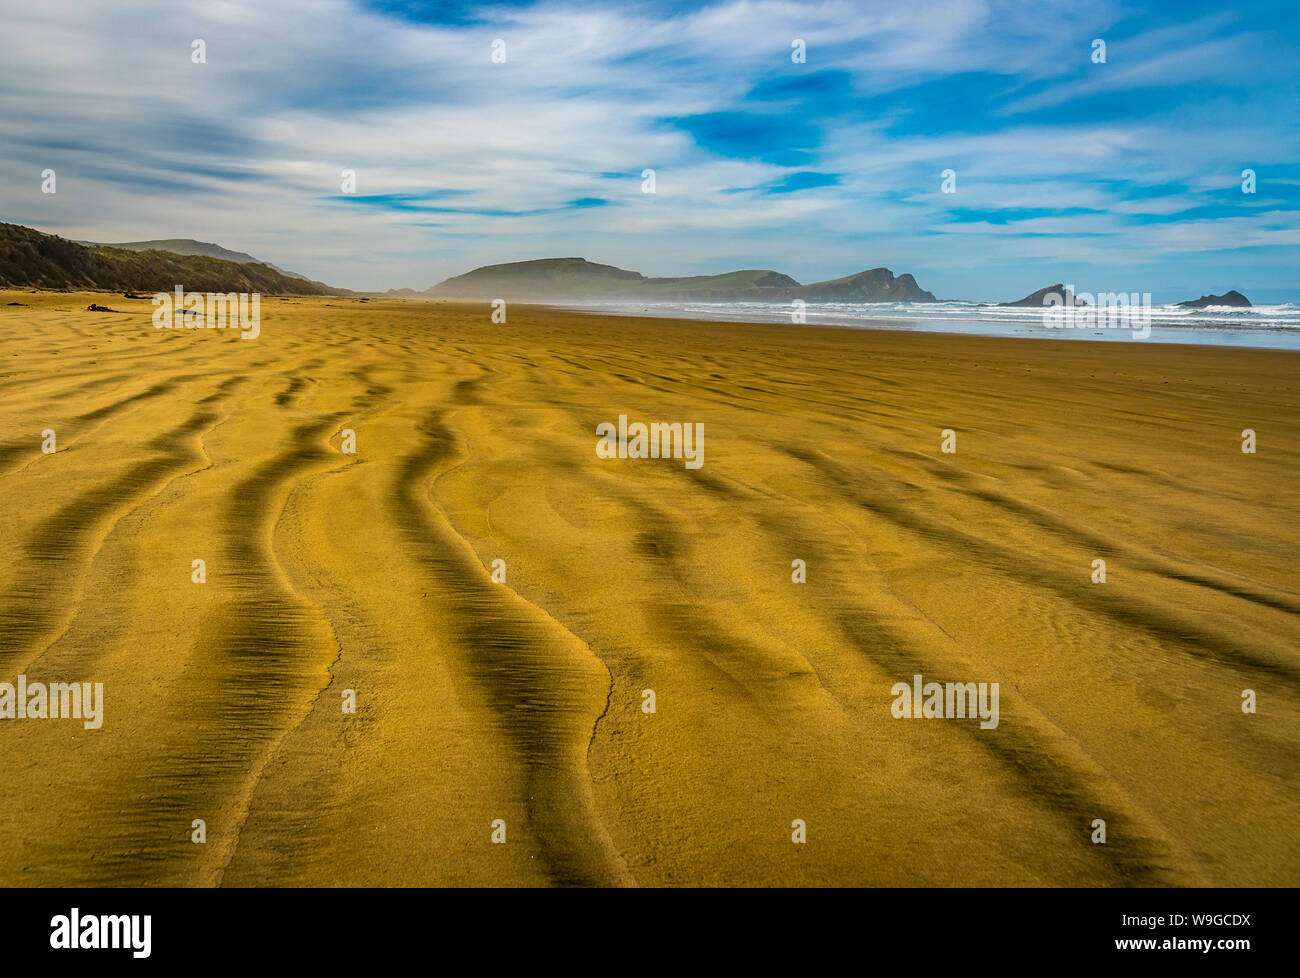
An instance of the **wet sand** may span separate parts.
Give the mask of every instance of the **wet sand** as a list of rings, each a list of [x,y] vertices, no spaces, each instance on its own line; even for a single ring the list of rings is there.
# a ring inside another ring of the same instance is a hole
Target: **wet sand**
[[[508,324],[493,324],[486,304],[263,298],[261,334],[153,329],[147,299],[0,291],[0,468],[8,517],[0,523],[0,681],[104,683],[103,728],[72,720],[0,719],[0,885],[1298,885],[1300,881],[1300,353],[615,318],[510,306]],[[997,729],[970,719],[894,719],[892,685],[924,680],[1000,684]],[[704,461],[597,458],[596,425],[629,420],[704,424]],[[1244,428],[1257,432],[1258,453],[1241,452]],[[1258,713],[1242,713],[1244,689],[1256,691]],[[941,452],[942,430],[956,432],[956,454]],[[191,582],[193,560],[206,561],[207,583]],[[1106,820],[1106,844],[1092,843],[1093,820]],[[343,453],[343,429],[356,431],[356,455]],[[41,452],[44,430],[56,431],[57,453]],[[806,562],[807,583],[792,583],[793,560]],[[205,820],[206,842],[191,842],[193,819]],[[1094,559],[1106,561],[1106,583],[1092,583]],[[807,843],[792,843],[793,820],[805,822]]]

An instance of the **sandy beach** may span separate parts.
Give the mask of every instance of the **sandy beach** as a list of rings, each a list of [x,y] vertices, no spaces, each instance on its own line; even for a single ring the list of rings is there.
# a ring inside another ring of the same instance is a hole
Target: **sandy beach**
[[[70,719],[0,719],[0,885],[476,885],[1297,886],[1300,878],[1300,353],[619,318],[512,305],[502,325],[486,304],[263,298],[261,332],[153,329],[150,302],[113,295],[0,291],[0,460],[8,517],[0,523],[0,681],[103,683],[102,727]],[[893,716],[894,685],[924,681],[1000,684],[1000,722]],[[597,428],[620,420],[704,425],[703,461],[597,457]],[[1257,452],[1242,453],[1243,429],[1257,433]]]

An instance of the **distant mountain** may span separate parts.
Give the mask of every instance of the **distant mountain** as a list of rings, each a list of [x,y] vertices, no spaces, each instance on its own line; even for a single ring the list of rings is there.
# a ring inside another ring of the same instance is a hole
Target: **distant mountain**
[[[116,291],[133,290],[147,292],[170,291],[177,285],[194,292],[255,292],[267,295],[346,295],[348,290],[335,289],[318,282],[290,276],[266,264],[237,262],[204,255],[183,255],[166,249],[137,250],[104,246],[91,247],[18,225],[0,223],[0,285],[54,289],[103,289]]]
[[[451,298],[496,298],[519,299],[523,298],[550,299],[625,295],[629,283],[642,283],[646,280],[638,273],[588,262],[581,258],[556,258],[484,266],[446,280],[427,290],[428,294]]]
[[[480,299],[501,298],[523,301],[625,300],[632,301],[788,301],[799,297],[811,301],[889,302],[894,301],[935,301],[933,294],[921,289],[909,273],[896,278],[888,269],[879,268],[835,280],[804,286],[785,274],[765,269],[749,269],[715,275],[672,278],[648,278],[639,273],[575,258],[553,258],[485,266],[448,279],[425,291],[425,295],[442,298]]]
[[[647,287],[654,290],[654,294],[669,293],[678,297],[699,299],[714,298],[740,293],[764,292],[768,290],[778,290],[799,289],[799,283],[789,276],[770,270],[742,270],[710,276],[697,276],[674,278],[647,278],[643,280]]]
[[[215,258],[241,264],[264,264],[289,277],[307,279],[302,275],[279,267],[242,252],[232,251],[214,243],[203,242],[192,239],[161,239],[161,240],[115,243],[101,243],[86,241],[73,242],[90,248],[106,248],[135,251],[161,250],[184,256],[201,256]]]
[[[911,273],[905,273],[897,277],[887,268],[876,268],[846,277],[801,287],[796,297],[811,301],[864,302],[895,302],[899,301],[936,302],[934,294],[920,288]]]
[[[1204,308],[1213,306],[1249,307],[1253,306],[1249,299],[1236,290],[1231,290],[1222,295],[1202,295],[1199,299],[1180,302],[1177,306],[1191,308]]]
[[[1041,308],[1045,305],[1043,299],[1051,293],[1064,298],[1056,305],[1086,305],[1085,300],[1077,300],[1071,291],[1062,284],[1058,283],[1038,290],[1019,300],[997,304],[1003,307],[1030,307]]]

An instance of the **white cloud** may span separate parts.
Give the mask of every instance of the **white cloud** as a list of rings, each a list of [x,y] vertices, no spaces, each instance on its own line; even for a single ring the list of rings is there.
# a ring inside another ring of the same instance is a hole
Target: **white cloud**
[[[7,218],[95,240],[170,237],[210,239],[336,284],[360,288],[424,285],[482,263],[578,252],[657,275],[719,270],[738,256],[809,279],[884,264],[939,276],[970,258],[976,231],[980,260],[1042,259],[1044,243],[1015,235],[1040,226],[1053,235],[1102,228],[1115,256],[1150,255],[1150,248],[1290,247],[1289,235],[1215,220],[1174,230],[1130,225],[1128,215],[1168,213],[1239,172],[1243,163],[1219,135],[1173,120],[1007,124],[994,131],[927,132],[889,118],[834,116],[825,121],[816,169],[839,175],[840,185],[790,195],[723,192],[775,183],[797,168],[712,154],[664,119],[736,109],[756,82],[833,69],[846,72],[864,98],[971,71],[1004,77],[1020,111],[1132,85],[1218,77],[1242,58],[1242,35],[1193,42],[1197,25],[1146,32],[1134,58],[1080,82],[1067,67],[1119,13],[1115,5],[1024,4],[988,0],[852,3],[726,2],[667,18],[640,7],[551,4],[494,11],[495,20],[463,27],[413,25],[337,0],[140,0],[83,6],[0,0],[8,44],[0,73],[0,210]],[[947,223],[952,208],[1097,208],[1101,218],[1034,218],[1032,224]],[[360,196],[460,190],[465,195],[414,202],[443,210],[386,210],[336,198],[343,167],[356,169]],[[1251,139],[1251,162],[1295,159],[1295,132],[1274,126]],[[1125,201],[1123,183],[1179,183],[1187,189],[1148,201]],[[957,168],[960,192],[951,199],[938,195],[939,170]],[[59,194],[39,194],[39,173],[46,166],[59,170]],[[639,192],[642,168],[658,169],[658,193],[650,200]],[[790,39],[807,40],[809,65],[790,64]],[[508,63],[492,65],[489,45],[496,36],[507,40]],[[606,206],[563,212],[566,200],[608,199]],[[189,60],[193,38],[207,42],[207,64]],[[1092,257],[1099,245],[1080,238],[1074,253]],[[1201,25],[1202,32],[1229,28],[1225,20]]]

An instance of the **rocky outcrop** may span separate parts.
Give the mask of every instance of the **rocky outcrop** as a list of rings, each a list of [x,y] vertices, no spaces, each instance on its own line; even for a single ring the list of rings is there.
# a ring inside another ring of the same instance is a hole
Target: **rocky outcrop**
[[[1231,290],[1222,295],[1203,295],[1199,298],[1178,303],[1178,306],[1188,308],[1206,308],[1212,306],[1247,307],[1251,308],[1252,304],[1249,299],[1236,290]]]
[[[1070,306],[1087,305],[1085,301],[1076,299],[1072,292],[1061,283],[1058,283],[1038,290],[1019,300],[997,304],[1003,307],[1029,307],[1042,308],[1045,304],[1045,298],[1050,295],[1055,295],[1059,297],[1054,304],[1060,306]]]
[[[811,284],[794,290],[794,297],[808,301],[841,302],[936,302],[934,294],[921,288],[909,272],[895,277],[891,270],[882,267],[869,270],[840,279]]]

